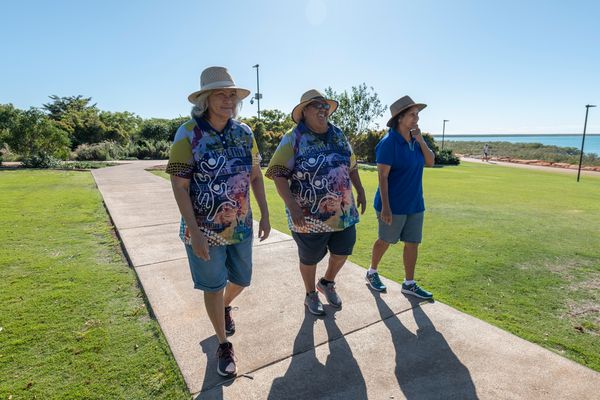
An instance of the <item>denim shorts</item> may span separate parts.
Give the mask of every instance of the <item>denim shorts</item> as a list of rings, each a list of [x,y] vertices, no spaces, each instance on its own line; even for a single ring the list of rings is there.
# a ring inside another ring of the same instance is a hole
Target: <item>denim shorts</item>
[[[392,216],[392,222],[389,226],[381,220],[379,211],[377,212],[378,222],[378,238],[383,241],[392,244],[396,244],[400,239],[402,242],[419,243],[422,241],[422,235],[424,216],[424,212],[409,214],[398,215],[394,214]]]
[[[292,235],[297,245],[300,262],[306,265],[314,265],[321,261],[329,250],[331,254],[347,256],[352,254],[353,247],[356,241],[356,230],[355,225],[353,225],[341,231],[318,233],[298,233],[292,231]]]
[[[250,285],[252,274],[252,244],[253,238],[251,236],[241,242],[233,245],[213,246],[209,247],[210,260],[206,261],[195,255],[190,245],[185,245],[192,277],[194,284],[194,288],[208,292],[216,292],[222,289],[227,285],[228,281],[240,286],[245,287]]]

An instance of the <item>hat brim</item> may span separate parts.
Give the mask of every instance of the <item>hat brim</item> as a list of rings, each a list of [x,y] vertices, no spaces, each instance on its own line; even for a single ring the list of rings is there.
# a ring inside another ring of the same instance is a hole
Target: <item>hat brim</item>
[[[193,104],[195,104],[198,97],[204,93],[216,90],[235,89],[238,99],[241,100],[245,98],[250,95],[250,91],[246,89],[238,87],[220,87],[218,88],[203,89],[192,93],[188,96],[188,101]]]
[[[407,106],[397,111],[388,121],[386,125],[391,128],[393,128],[392,123],[395,117],[402,112],[407,109],[417,106],[419,110],[420,111],[427,107],[427,105],[422,103],[416,103]]]
[[[326,102],[331,106],[328,113],[328,117],[332,115],[337,109],[339,104],[337,101],[320,97],[316,97],[305,101],[298,104],[292,111],[292,118],[295,123],[299,123],[302,118],[302,111],[307,105],[313,101],[317,100],[321,100]]]

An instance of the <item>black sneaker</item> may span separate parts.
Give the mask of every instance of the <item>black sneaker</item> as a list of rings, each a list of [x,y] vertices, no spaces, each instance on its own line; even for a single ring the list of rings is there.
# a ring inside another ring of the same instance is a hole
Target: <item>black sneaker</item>
[[[218,360],[217,369],[218,374],[224,377],[229,378],[236,376],[237,372],[237,368],[235,362],[235,358],[232,344],[229,341],[219,345],[217,352],[217,356]]]
[[[227,336],[233,335],[235,332],[235,323],[231,315],[232,308],[231,306],[227,306],[226,308],[225,306],[225,331]]]

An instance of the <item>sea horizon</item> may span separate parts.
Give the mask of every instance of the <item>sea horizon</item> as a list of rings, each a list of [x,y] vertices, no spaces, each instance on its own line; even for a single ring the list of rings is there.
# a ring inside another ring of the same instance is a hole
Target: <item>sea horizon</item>
[[[512,143],[539,143],[550,146],[567,147],[581,149],[582,133],[578,134],[571,133],[569,134],[564,133],[562,134],[462,134],[444,135],[444,141],[469,141],[486,142],[491,143],[504,141]],[[584,148],[584,153],[594,153],[600,156],[600,134],[595,133],[591,134],[586,133],[586,138]],[[442,141],[442,135],[432,135],[438,143]]]

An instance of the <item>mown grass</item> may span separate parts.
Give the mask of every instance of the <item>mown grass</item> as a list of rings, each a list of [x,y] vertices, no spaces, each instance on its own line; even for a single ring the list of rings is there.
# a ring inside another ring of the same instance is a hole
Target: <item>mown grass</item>
[[[456,167],[426,169],[424,183],[427,210],[422,244],[417,269],[417,278],[421,284],[435,293],[435,298],[456,308],[545,347],[600,372],[600,228],[600,177],[585,176],[578,184],[574,175],[570,175],[478,164],[465,163]],[[360,172],[370,206],[358,225],[358,239],[351,260],[367,269],[370,263],[371,247],[377,235],[377,221],[371,205],[377,185],[376,171],[365,169]],[[289,233],[282,203],[271,180],[265,180],[272,224],[275,229]],[[380,266],[381,274],[396,281],[403,280],[402,246],[391,246]]]
[[[0,351],[0,399],[14,399],[187,399],[189,395],[179,371],[156,321],[151,318],[134,273],[124,260],[91,175],[87,172],[23,170],[0,172]]]

